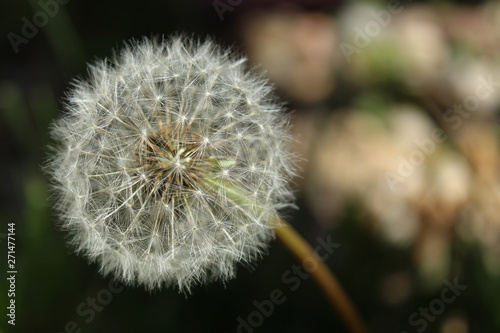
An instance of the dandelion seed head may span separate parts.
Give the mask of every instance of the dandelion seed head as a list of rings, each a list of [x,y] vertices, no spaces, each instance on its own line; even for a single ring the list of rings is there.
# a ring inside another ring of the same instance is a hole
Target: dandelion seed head
[[[167,40],[145,40],[127,44],[113,60],[100,61],[90,67],[88,79],[75,82],[68,95],[64,115],[53,124],[51,133],[57,144],[47,169],[53,181],[56,209],[77,250],[93,262],[97,262],[103,274],[112,274],[125,283],[144,285],[148,290],[176,284],[182,291],[188,291],[193,284],[235,277],[237,262],[249,262],[259,256],[273,236],[273,221],[277,216],[277,209],[290,204],[293,198],[288,183],[292,173],[291,156],[286,149],[289,143],[288,120],[281,111],[282,105],[273,98],[271,86],[260,75],[246,70],[244,60],[222,50],[211,41],[196,42],[184,37],[175,37]]]

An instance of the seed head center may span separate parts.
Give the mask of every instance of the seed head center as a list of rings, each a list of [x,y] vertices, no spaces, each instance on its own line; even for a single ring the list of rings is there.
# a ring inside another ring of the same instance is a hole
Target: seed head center
[[[138,157],[140,165],[146,176],[148,192],[153,192],[153,195],[167,198],[172,195],[178,194],[184,190],[197,188],[196,183],[199,178],[199,174],[204,164],[204,157],[200,148],[201,144],[200,140],[190,139],[185,138],[181,143],[177,137],[156,133],[147,137],[142,144],[138,152]]]

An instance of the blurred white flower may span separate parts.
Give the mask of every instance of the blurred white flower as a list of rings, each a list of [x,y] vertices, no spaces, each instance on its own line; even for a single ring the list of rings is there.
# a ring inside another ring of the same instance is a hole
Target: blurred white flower
[[[266,10],[249,15],[243,27],[243,37],[250,60],[262,66],[269,77],[288,98],[300,103],[311,104],[317,103],[329,97],[335,88],[334,75],[338,60],[336,49],[337,34],[333,18],[329,15],[319,12],[305,13],[282,9],[273,11]]]
[[[102,61],[90,67],[90,79],[76,82],[68,96],[65,115],[53,124],[52,134],[58,144],[47,168],[54,182],[55,205],[65,229],[70,231],[76,249],[91,261],[97,261],[104,274],[112,273],[125,283],[143,285],[149,289],[176,284],[182,290],[189,290],[194,283],[234,277],[236,262],[247,262],[259,255],[273,236],[273,221],[277,216],[277,209],[290,203],[292,195],[287,183],[292,172],[288,150],[288,120],[273,97],[271,88],[261,76],[245,71],[245,60],[223,51],[209,41],[200,43],[180,36],[169,40],[133,42],[126,46],[113,61]]]

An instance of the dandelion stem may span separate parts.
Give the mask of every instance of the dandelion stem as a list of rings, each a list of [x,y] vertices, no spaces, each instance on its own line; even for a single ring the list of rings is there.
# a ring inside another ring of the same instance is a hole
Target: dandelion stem
[[[326,265],[317,255],[312,248],[303,238],[300,234],[296,232],[292,226],[282,219],[278,218],[274,221],[275,231],[278,237],[287,248],[300,262],[314,278],[318,284],[323,290],[334,307],[339,313],[341,318],[349,329],[351,333],[364,333],[368,332],[347,295],[336,278]],[[246,195],[240,191],[232,184],[226,181],[215,181],[212,176],[206,174],[205,182],[208,186],[218,190],[223,189],[228,197],[238,203],[249,203],[248,195]],[[315,260],[316,266],[314,270],[307,269],[303,263],[307,260]]]
[[[352,333],[366,333],[367,331],[364,325],[351,302],[336,278],[324,263],[317,255],[308,243],[284,220],[279,219],[276,222],[276,233],[281,242],[288,248],[304,267],[305,260],[314,260],[316,263],[314,270],[307,270],[313,277],[326,294],[330,301],[339,313],[341,318]]]

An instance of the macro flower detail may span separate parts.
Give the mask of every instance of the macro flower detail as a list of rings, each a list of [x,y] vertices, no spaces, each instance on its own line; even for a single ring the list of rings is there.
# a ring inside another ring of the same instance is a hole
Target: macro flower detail
[[[290,204],[293,197],[288,184],[292,172],[287,118],[281,111],[282,105],[274,99],[270,85],[260,75],[245,70],[245,59],[222,50],[211,41],[196,42],[184,37],[177,37],[166,40],[147,40],[130,43],[111,61],[101,61],[90,67],[88,79],[76,81],[68,94],[64,115],[52,125],[52,135],[56,142],[54,155],[46,167],[53,181],[55,208],[77,251],[99,265],[103,274],[112,274],[125,283],[144,285],[148,290],[176,284],[182,290],[189,290],[193,284],[219,279],[226,280],[234,276],[237,262],[249,262],[259,255],[273,236],[273,221],[277,219],[277,210]]]

